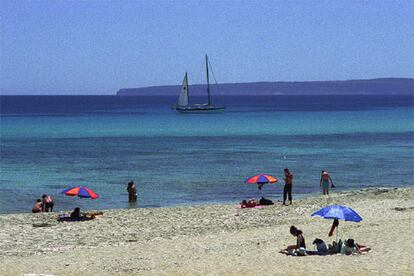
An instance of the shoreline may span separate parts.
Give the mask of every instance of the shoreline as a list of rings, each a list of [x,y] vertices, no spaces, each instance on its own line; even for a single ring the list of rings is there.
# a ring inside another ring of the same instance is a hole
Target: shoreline
[[[172,208],[199,207],[208,206],[217,206],[236,205],[244,199],[242,198],[238,201],[234,200],[234,201],[229,200],[223,201],[213,201],[197,202],[193,203],[172,205],[160,206],[149,206],[125,207],[106,209],[86,209],[86,211],[105,211],[103,212],[114,211],[130,210],[139,209],[149,209]],[[330,189],[330,195],[338,195],[345,194],[349,192],[369,192],[373,190],[377,190],[408,189],[412,188],[412,185],[407,185],[405,186],[392,187],[382,186],[374,186],[355,190],[352,187],[343,189],[339,188]],[[310,198],[321,196],[321,192],[312,192],[304,194],[293,193],[293,200],[297,202]],[[283,192],[278,197],[263,195],[267,199],[271,199],[276,205],[281,203],[283,198]],[[17,212],[3,213],[2,214],[0,210],[0,216],[8,215],[34,214],[30,211],[24,212]],[[72,209],[68,210],[61,210],[52,212],[52,214],[66,213],[74,210]],[[245,199],[255,198],[254,196]],[[258,197],[256,199],[260,198]],[[139,203],[139,197],[138,200]]]
[[[334,193],[327,197],[320,195],[294,201],[292,206],[273,205],[260,209],[236,209],[234,204],[175,207],[147,208],[104,210],[104,214],[91,221],[77,222],[56,222],[57,213],[29,214],[0,214],[0,255],[2,259],[1,275],[20,275],[26,273],[61,275],[129,275],[139,274],[150,275],[239,274],[250,275],[287,273],[294,274],[313,274],[318,273],[372,275],[377,273],[407,275],[414,271],[414,265],[409,254],[412,250],[410,229],[414,229],[414,187],[408,188],[372,188]],[[294,244],[295,240],[289,233],[290,224],[303,230],[308,249],[313,249],[312,242],[314,238],[321,238],[330,244],[333,239],[326,236],[333,221],[309,216],[313,212],[331,203],[353,207],[364,219],[358,223],[340,221],[339,234],[341,239],[354,238],[357,243],[364,243],[372,248],[372,252],[359,256],[309,256],[297,258],[280,254],[279,250],[290,244]],[[43,227],[33,227],[34,224],[43,224]]]

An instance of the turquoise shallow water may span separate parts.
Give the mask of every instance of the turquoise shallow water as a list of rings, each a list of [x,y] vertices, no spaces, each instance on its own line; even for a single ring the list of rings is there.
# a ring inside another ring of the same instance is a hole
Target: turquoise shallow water
[[[130,179],[136,179],[139,191],[138,207],[148,207],[219,202],[236,202],[252,196],[263,196],[279,199],[283,184],[267,185],[260,193],[254,185],[243,185],[244,178],[257,173],[269,173],[282,178],[283,167],[289,167],[295,174],[294,193],[302,195],[319,191],[319,174],[322,169],[328,169],[338,189],[351,189],[375,186],[408,186],[413,184],[414,174],[414,125],[413,98],[408,96],[352,96],[330,97],[324,96],[302,97],[273,96],[253,97],[225,97],[216,99],[228,108],[223,114],[176,114],[168,108],[176,99],[169,97],[125,98],[115,97],[1,97],[1,147],[0,212],[30,212],[34,200],[44,193],[55,195],[57,210],[69,209],[78,204],[86,208],[129,208],[125,186]],[[94,201],[68,198],[58,193],[66,187],[80,184],[90,187],[100,194],[101,198]]]

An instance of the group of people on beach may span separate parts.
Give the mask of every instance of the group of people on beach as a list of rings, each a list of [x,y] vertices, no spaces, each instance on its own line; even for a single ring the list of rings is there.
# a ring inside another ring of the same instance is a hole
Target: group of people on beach
[[[41,199],[37,199],[33,207],[32,211],[33,213],[46,212],[51,212],[53,211],[54,203],[53,198],[49,195],[43,194]]]
[[[283,194],[283,205],[287,205],[286,202],[287,198],[289,201],[291,205],[292,203],[292,192],[293,178],[293,174],[288,170],[290,169],[286,168],[284,170],[284,180],[285,182]],[[322,170],[320,180],[320,187],[322,187],[323,192],[324,196],[329,194],[329,183],[332,189],[333,188],[335,187],[331,178],[326,170]]]
[[[292,203],[292,193],[293,179],[293,175],[288,168],[284,168],[284,176],[283,181],[284,179],[285,183],[283,191],[283,205],[287,205],[285,200],[289,200],[289,205],[293,204]],[[322,170],[320,180],[320,187],[322,187],[323,192],[324,196],[329,194],[329,185],[332,189],[333,188],[335,187],[333,182],[330,176],[326,170]],[[261,187],[258,188],[261,189]]]
[[[37,199],[32,209],[32,213],[48,212],[52,212],[53,211],[54,203],[52,196],[44,194],[43,194],[41,198],[42,199]],[[126,189],[128,193],[128,201],[131,203],[136,203],[137,201],[137,190],[136,185],[134,180],[131,180],[128,184]],[[74,212],[72,212],[73,216],[76,216],[80,211],[75,208]]]
[[[371,250],[370,248],[365,245],[356,243],[353,238],[348,239],[343,242],[341,240],[337,243],[338,242],[333,242],[333,244],[328,246],[326,244],[322,239],[316,238],[312,244],[316,246],[316,250],[307,250],[304,236],[303,231],[299,229],[292,225],[290,228],[290,232],[296,239],[296,244],[288,246],[279,252],[288,255],[296,256],[317,255],[322,255],[335,254],[348,255],[363,254]]]
[[[43,194],[41,199],[37,199],[32,210],[33,213],[44,212],[52,212],[54,204],[53,199],[50,195]],[[284,178],[285,183],[283,191],[283,205],[287,205],[285,201],[289,200],[289,205],[293,204],[292,203],[292,193],[293,179],[293,175],[288,168],[284,168]],[[329,184],[331,185],[331,189],[335,187],[332,180],[327,171],[323,170],[321,174],[320,182],[320,186],[322,187],[324,196],[329,194]],[[127,183],[128,201],[131,203],[137,203],[137,189],[135,181],[132,180]],[[244,201],[241,206],[250,207],[254,203],[247,204]],[[263,184],[259,184],[257,188],[262,189]]]

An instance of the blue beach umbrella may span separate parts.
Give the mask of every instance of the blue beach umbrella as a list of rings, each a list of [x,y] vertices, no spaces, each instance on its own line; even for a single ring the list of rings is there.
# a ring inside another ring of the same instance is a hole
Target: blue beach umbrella
[[[362,217],[355,211],[351,208],[346,206],[336,205],[332,205],[323,208],[318,211],[313,213],[311,216],[318,216],[322,217],[326,219],[334,219],[343,220],[347,221],[358,222],[362,221]]]
[[[335,227],[337,228],[336,235],[336,239],[337,241],[338,231],[338,220],[350,221],[354,222],[358,222],[362,221],[362,217],[354,210],[351,208],[346,206],[337,205],[333,205],[322,208],[318,211],[314,212],[311,216],[318,216],[327,219],[333,219],[335,220],[329,235],[330,237]]]

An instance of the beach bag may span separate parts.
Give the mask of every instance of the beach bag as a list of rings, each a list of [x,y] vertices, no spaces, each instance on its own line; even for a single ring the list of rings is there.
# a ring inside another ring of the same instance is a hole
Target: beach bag
[[[342,240],[340,238],[339,242],[335,242],[334,240],[332,245],[329,245],[329,251],[328,249],[329,254],[339,254],[341,251],[342,244]]]
[[[268,199],[265,199],[263,196],[259,201],[259,205],[272,205],[274,204],[272,200]]]

